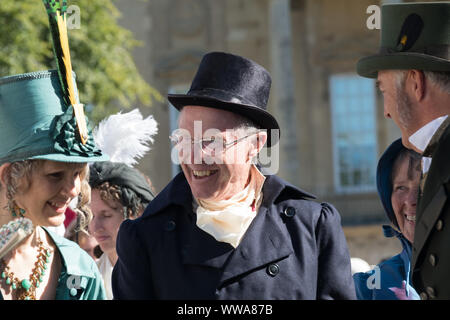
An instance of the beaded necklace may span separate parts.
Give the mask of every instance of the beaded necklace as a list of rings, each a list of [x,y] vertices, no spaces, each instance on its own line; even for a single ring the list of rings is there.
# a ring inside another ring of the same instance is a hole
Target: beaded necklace
[[[48,267],[47,264],[49,263],[52,251],[44,246],[43,242],[39,239],[37,239],[38,246],[38,250],[37,261],[35,262],[33,270],[28,279],[19,280],[12,271],[10,271],[9,267],[2,258],[0,262],[2,272],[1,275],[1,280],[4,280],[6,285],[10,286],[16,296],[18,300],[36,300],[36,289],[39,288],[40,284],[43,280],[43,278]]]

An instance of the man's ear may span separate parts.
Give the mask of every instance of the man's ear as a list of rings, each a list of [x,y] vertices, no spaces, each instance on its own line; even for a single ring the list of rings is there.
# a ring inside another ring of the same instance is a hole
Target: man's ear
[[[256,157],[261,150],[265,144],[267,140],[267,132],[263,131],[259,131],[259,132],[252,136],[250,141],[252,146],[252,147],[249,153],[249,159],[252,159]]]
[[[10,165],[10,163],[5,163],[1,165],[0,166],[0,185],[6,186],[6,178],[5,174],[7,170],[6,170]]]
[[[410,89],[412,93],[418,102],[421,102],[425,97],[427,88],[426,86],[426,82],[425,75],[422,70],[418,70],[412,69],[414,70],[409,70],[408,75],[410,85]]]

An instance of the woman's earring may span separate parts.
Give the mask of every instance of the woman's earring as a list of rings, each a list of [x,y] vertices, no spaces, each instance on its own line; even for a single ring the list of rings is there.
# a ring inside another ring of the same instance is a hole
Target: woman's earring
[[[24,217],[26,212],[25,209],[19,207],[15,204],[11,206],[10,207],[11,213],[13,217],[17,217],[19,214],[19,217]],[[18,214],[17,212],[18,210]]]
[[[20,217],[24,217],[26,212],[25,209],[21,208],[19,208],[19,213]]]

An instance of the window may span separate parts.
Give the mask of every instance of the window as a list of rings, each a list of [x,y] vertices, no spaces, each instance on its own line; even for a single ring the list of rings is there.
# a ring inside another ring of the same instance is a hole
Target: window
[[[375,179],[377,156],[376,123],[375,104],[376,99],[374,81],[352,74],[338,74],[330,77],[330,96],[332,123],[334,168],[334,177],[336,192],[358,192],[373,191],[375,187]]]

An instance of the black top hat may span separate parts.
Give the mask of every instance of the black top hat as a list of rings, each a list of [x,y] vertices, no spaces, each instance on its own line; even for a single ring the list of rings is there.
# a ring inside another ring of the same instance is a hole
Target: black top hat
[[[168,100],[179,110],[188,105],[210,107],[224,110],[239,114],[247,118],[262,129],[279,129],[279,125],[274,117],[266,111],[271,84],[271,77],[267,70],[258,64],[248,59],[232,54],[220,52],[212,52],[207,54],[203,57],[192,83],[188,94],[168,94]],[[272,143],[270,131],[268,137],[267,146],[270,147]]]

